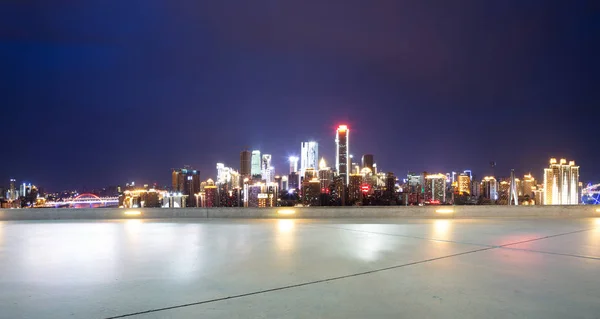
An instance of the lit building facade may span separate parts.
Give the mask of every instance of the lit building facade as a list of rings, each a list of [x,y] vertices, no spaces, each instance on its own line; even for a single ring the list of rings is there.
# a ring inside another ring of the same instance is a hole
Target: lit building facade
[[[345,125],[341,125],[337,128],[335,141],[336,143],[336,172],[338,176],[341,176],[343,184],[348,186],[349,178],[349,128]]]
[[[320,197],[321,191],[319,179],[314,179],[303,182],[302,187],[302,202],[304,206],[320,206]]]
[[[369,168],[373,173],[374,169],[374,155],[372,154],[366,154],[362,156],[362,168]]]
[[[536,188],[536,184],[535,179],[531,174],[527,174],[526,176],[525,174],[522,183],[522,191],[521,191],[523,196],[529,196],[530,199],[534,199],[534,197],[533,193]],[[537,202],[536,202],[536,204],[541,204]]]
[[[497,181],[495,177],[489,176],[485,176],[487,177],[484,177],[481,183],[481,194],[483,197],[488,199],[494,201],[498,199],[498,188]]]
[[[249,150],[245,150],[240,153],[240,175],[244,178],[250,178],[251,176],[251,162],[252,154]]]
[[[294,156],[290,156],[289,159],[290,168],[290,172],[288,173],[294,173],[298,171],[298,157]]]
[[[318,176],[320,182],[321,192],[326,192],[329,188],[329,187],[333,182],[333,173],[329,167],[328,168],[325,161],[323,157],[319,163],[319,167]]]
[[[252,177],[257,177],[262,175],[261,166],[261,152],[258,150],[254,150],[252,151],[251,162],[251,173]]]
[[[579,166],[576,166],[574,160],[567,163],[567,159],[561,159],[559,163],[555,158],[551,158],[549,168],[544,169],[544,205],[575,205],[579,204]]]
[[[471,179],[469,175],[465,174],[459,174],[457,180],[458,192],[459,194],[463,194],[470,195],[471,193]]]
[[[351,204],[352,203],[360,203],[362,200],[362,191],[361,187],[363,183],[363,176],[359,174],[350,174],[349,182],[348,187],[348,196]]]
[[[186,196],[187,196],[187,207],[193,207],[197,206],[197,198],[196,194],[200,193],[200,171],[192,169],[190,167],[186,167],[181,169],[172,169],[172,188],[173,192],[178,192]]]
[[[274,169],[271,164],[272,155],[268,154],[263,154],[262,156],[261,169],[261,173],[262,179],[268,183],[273,182],[274,176]]]
[[[318,143],[313,141],[309,142],[302,142],[301,145],[300,168],[300,176],[305,176],[306,169],[314,169],[314,170],[318,169]]]
[[[425,181],[425,190],[424,197],[425,201],[432,203],[446,203],[446,175],[439,173],[441,174],[426,174],[424,179]]]

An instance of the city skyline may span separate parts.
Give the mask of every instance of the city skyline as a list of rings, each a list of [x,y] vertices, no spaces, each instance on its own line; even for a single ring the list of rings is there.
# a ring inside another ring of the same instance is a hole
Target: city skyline
[[[0,182],[15,178],[53,189],[90,188],[128,181],[168,183],[165,172],[174,167],[191,166],[203,172],[214,172],[215,162],[238,168],[240,150],[258,150],[273,155],[272,164],[281,172],[289,155],[298,155],[297,145],[308,140],[319,143],[319,153],[334,167],[335,145],[330,133],[341,123],[352,128],[351,151],[358,163],[362,154],[374,154],[379,167],[401,174],[407,171],[446,171],[471,169],[479,175],[491,175],[487,163],[495,160],[497,174],[539,172],[550,157],[576,159],[584,181],[600,181],[600,148],[594,147],[593,130],[600,115],[600,58],[598,7],[593,1],[545,1],[543,5],[510,0],[499,2],[398,1],[376,2],[367,11],[361,1],[285,2],[232,0],[226,4],[219,2],[168,3],[144,6],[143,13],[136,4],[123,2],[110,11],[101,2],[64,3],[59,6],[23,1],[3,3],[0,17],[6,31],[0,35],[2,80],[3,153]]]

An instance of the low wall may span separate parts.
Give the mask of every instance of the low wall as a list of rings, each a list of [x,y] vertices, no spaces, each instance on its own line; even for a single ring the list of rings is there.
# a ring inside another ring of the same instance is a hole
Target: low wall
[[[51,208],[29,209],[0,209],[0,220],[61,220],[84,219],[164,218],[444,218],[501,217],[600,217],[600,206],[580,205],[578,206],[431,206],[417,207],[413,206],[363,207],[290,207],[268,208],[194,208],[172,209],[150,208],[127,209],[111,208],[76,209],[55,209]]]

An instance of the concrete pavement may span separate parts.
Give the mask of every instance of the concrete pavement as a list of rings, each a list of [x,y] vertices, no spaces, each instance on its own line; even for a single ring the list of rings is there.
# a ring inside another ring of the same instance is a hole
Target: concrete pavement
[[[438,219],[355,219],[202,219],[35,221],[0,221],[0,318],[368,318],[599,318],[600,311],[600,218]]]

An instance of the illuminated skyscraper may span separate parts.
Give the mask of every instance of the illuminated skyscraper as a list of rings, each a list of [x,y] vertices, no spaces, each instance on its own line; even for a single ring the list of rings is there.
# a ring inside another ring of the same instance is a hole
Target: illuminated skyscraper
[[[304,176],[307,169],[311,168],[317,170],[318,168],[318,143],[313,141],[311,142],[302,142],[301,145],[300,169],[300,176]]]
[[[261,167],[261,171],[262,179],[266,181],[267,183],[272,182],[273,182],[274,174],[274,170],[271,164],[272,155],[268,154],[263,154],[262,157]]]
[[[359,174],[350,174],[349,179],[348,191],[349,197],[350,202],[356,204],[356,203],[360,203],[362,200],[362,191],[361,187],[363,183],[363,176]]]
[[[460,174],[457,179],[458,189],[459,194],[463,194],[470,195],[471,191],[471,180],[469,176],[469,175],[464,174]]]
[[[522,184],[522,192],[523,196],[529,196],[530,200],[535,198],[533,194],[535,189],[536,184],[534,179],[531,174],[528,174],[524,176]],[[540,203],[536,202],[536,204],[542,204]]]
[[[374,172],[374,156],[371,154],[366,154],[362,156],[362,168],[368,168],[372,171],[370,172]]]
[[[245,150],[241,152],[240,157],[240,175],[244,178],[249,178],[251,175],[251,152],[247,150]]]
[[[481,193],[483,197],[488,199],[494,201],[498,199],[498,190],[497,181],[495,177],[489,176],[485,176],[481,183]]]
[[[254,150],[252,151],[251,164],[251,173],[252,177],[262,176],[261,165],[261,154],[259,150]]]
[[[298,171],[298,157],[294,156],[290,156],[289,158],[290,168],[290,173],[294,173]]]
[[[567,159],[561,159],[559,164],[555,158],[550,159],[550,166],[544,170],[544,205],[574,205],[579,204],[579,166],[575,166],[575,162],[571,161],[567,164]]]
[[[348,170],[349,162],[349,128],[345,125],[340,125],[336,132],[336,171],[338,175],[342,177],[342,181],[345,186],[348,185],[349,179],[349,168]]]
[[[187,202],[186,207],[196,207],[197,205],[196,201],[198,197],[194,195],[199,194],[200,190],[200,171],[192,169],[190,167],[186,167],[182,169],[172,169],[172,188],[173,192],[180,193],[187,196]]]
[[[446,199],[446,175],[439,173],[441,174],[426,174],[424,179],[425,181],[425,191],[424,196],[425,200],[434,203],[434,202],[441,203],[445,203]]]
[[[321,189],[322,192],[326,192],[329,188],[329,187],[333,182],[333,174],[331,170],[326,164],[326,163],[323,157],[319,164],[319,171],[318,171]]]

